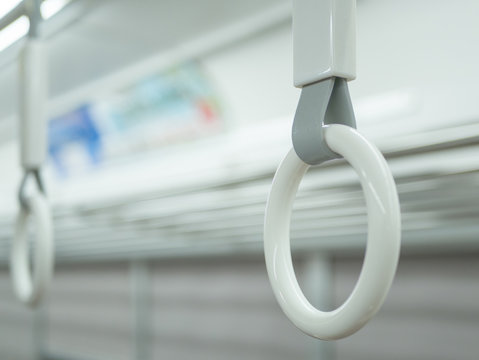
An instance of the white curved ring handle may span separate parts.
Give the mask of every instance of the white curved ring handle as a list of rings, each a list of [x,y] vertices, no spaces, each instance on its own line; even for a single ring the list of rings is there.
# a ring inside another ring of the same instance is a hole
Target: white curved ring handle
[[[382,154],[353,128],[342,125],[330,125],[325,127],[325,139],[331,150],[341,155],[352,165],[359,177],[365,196],[368,214],[368,237],[365,258],[358,281],[350,296],[339,308],[328,312],[320,311],[311,305],[299,287],[293,268],[290,247],[290,224],[293,202],[301,180],[309,165],[300,160],[292,148],[280,165],[274,178],[266,209],[264,232],[264,248],[268,274],[276,298],[287,317],[301,330],[311,336],[325,340],[339,339],[358,331],[378,311],[383,302],[392,283],[398,262],[400,247],[400,212],[397,192],[392,175]]]
[[[32,306],[36,305],[49,285],[52,276],[54,259],[53,252],[53,230],[51,214],[49,206],[45,197],[42,193],[38,193],[26,198],[28,205],[28,210],[21,208],[17,217],[14,240],[13,240],[11,256],[11,273],[14,289],[17,296],[22,302]],[[34,217],[36,245],[33,263],[33,276],[30,272],[28,242],[28,220],[30,216]]]

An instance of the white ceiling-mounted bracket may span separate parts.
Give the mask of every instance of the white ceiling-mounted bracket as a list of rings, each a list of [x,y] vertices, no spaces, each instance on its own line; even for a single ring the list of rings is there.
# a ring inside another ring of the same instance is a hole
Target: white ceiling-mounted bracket
[[[294,85],[299,88],[332,77],[338,77],[353,81],[356,76],[356,0],[293,0],[293,13]]]
[[[45,161],[47,149],[47,115],[48,87],[48,63],[47,44],[42,40],[29,37],[21,54],[20,63],[20,131],[21,161],[22,165],[26,170],[39,169]]]

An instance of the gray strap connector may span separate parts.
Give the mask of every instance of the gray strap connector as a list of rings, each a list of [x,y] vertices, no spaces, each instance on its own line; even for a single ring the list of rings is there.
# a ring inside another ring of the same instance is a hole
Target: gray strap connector
[[[26,193],[27,181],[32,176],[35,181],[37,189],[40,193],[45,194],[45,189],[41,175],[39,169],[26,169],[22,179],[18,193],[19,202],[22,208],[29,211],[29,207]]]
[[[294,150],[301,160],[310,165],[317,165],[325,161],[337,158],[340,156],[331,151],[325,142],[323,130],[323,125],[336,124],[340,124],[356,128],[356,123],[354,113],[346,79],[336,77],[332,77],[303,87],[293,122],[292,138]]]

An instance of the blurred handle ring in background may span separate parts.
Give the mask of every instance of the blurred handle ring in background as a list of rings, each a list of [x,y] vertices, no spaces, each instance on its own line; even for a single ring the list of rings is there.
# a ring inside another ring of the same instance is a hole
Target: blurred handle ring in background
[[[14,239],[13,238],[11,257],[11,275],[15,292],[20,301],[28,305],[33,306],[39,302],[50,283],[52,275],[54,263],[53,250],[53,229],[51,213],[46,197],[43,193],[39,192],[25,197],[26,206],[21,206],[20,210],[17,216]],[[33,257],[33,275],[30,270],[28,235],[28,221],[31,215],[34,219],[36,242],[35,253]]]
[[[368,214],[368,238],[364,262],[358,281],[348,299],[337,309],[326,312],[317,309],[309,303],[300,288],[293,268],[290,245],[290,223],[293,204],[301,179],[310,166],[302,161],[292,148],[281,163],[274,178],[266,209],[264,235],[265,258],[269,277],[276,298],[287,317],[301,330],[311,336],[325,340],[339,339],[352,334],[364,326],[379,309],[387,294],[395,274],[400,250],[400,211],[397,191],[392,175],[384,158],[377,148],[370,143],[352,127],[334,124],[324,127],[325,141],[331,150],[341,155],[352,165],[359,177],[365,196]]]

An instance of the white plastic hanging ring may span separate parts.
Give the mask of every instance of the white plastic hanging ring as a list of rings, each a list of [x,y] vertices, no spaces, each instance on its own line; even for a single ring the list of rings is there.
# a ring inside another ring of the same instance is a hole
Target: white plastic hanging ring
[[[26,197],[27,207],[22,207],[17,217],[14,239],[13,240],[11,256],[11,275],[15,292],[17,296],[22,302],[31,306],[35,305],[40,301],[43,294],[50,284],[53,270],[53,229],[50,209],[44,194],[40,192],[30,196]],[[33,274],[31,274],[29,256],[28,231],[28,220],[31,215],[34,219],[36,243],[35,252],[33,258]]]
[[[364,263],[357,283],[349,297],[339,308],[327,312],[319,310],[310,304],[299,287],[293,268],[290,246],[290,222],[293,203],[301,180],[309,166],[299,159],[294,150],[290,151],[280,165],[274,178],[266,209],[264,233],[265,258],[269,277],[276,298],[287,317],[301,330],[311,336],[325,340],[338,339],[352,334],[364,326],[379,309],[387,294],[395,274],[400,250],[400,212],[397,192],[391,172],[382,154],[353,128],[337,124],[326,126],[324,135],[326,142],[332,151],[341,155],[348,161],[358,174],[365,196],[368,214],[368,237]]]

